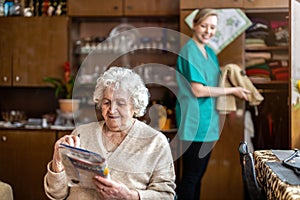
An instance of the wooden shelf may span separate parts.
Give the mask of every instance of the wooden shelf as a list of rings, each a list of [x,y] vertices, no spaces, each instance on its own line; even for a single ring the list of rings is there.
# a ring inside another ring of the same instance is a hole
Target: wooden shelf
[[[263,85],[267,84],[272,85],[283,85],[288,84],[288,81],[276,80],[272,80],[267,82],[263,82],[257,83],[259,82],[253,82],[253,84],[258,85]]]
[[[245,50],[248,51],[274,51],[287,50],[290,48],[287,46],[264,46],[266,47],[262,46],[255,46],[253,47],[245,47]]]
[[[289,85],[288,81],[286,81],[272,80],[272,81],[264,83],[253,83],[255,87],[260,91],[258,92],[265,93],[288,93],[289,89]]]

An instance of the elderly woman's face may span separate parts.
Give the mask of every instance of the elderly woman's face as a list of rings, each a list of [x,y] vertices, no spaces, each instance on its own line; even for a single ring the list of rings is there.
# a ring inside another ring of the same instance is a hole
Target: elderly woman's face
[[[113,88],[107,87],[104,92],[102,103],[101,102],[102,115],[109,129],[113,131],[121,131],[126,129],[130,127],[132,123],[134,113],[134,109],[132,104],[130,100],[130,95],[128,91],[125,91],[121,89],[115,90],[111,89]]]
[[[194,25],[194,33],[197,38],[198,41],[204,44],[208,44],[211,38],[215,35],[217,28],[217,20],[218,22],[217,16],[211,15],[204,19],[200,24]]]

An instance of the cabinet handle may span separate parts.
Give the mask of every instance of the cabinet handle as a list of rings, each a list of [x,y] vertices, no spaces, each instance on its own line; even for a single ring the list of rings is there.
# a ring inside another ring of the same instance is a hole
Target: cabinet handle
[[[130,5],[128,6],[127,7],[128,10],[132,10],[134,8]]]
[[[118,10],[120,8],[118,6],[114,6],[113,8],[114,10]]]
[[[15,77],[16,82],[19,82],[20,81],[20,77],[18,76]]]
[[[8,141],[7,140],[7,137],[6,136],[2,136],[1,140],[4,142]]]
[[[4,76],[3,79],[4,82],[7,82],[8,81],[8,77],[6,76]]]

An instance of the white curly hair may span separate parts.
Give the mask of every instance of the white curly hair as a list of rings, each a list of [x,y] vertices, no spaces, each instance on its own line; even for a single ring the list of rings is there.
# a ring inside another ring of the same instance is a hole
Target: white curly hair
[[[150,94],[141,77],[136,73],[132,70],[124,67],[119,67],[113,66],[106,71],[98,78],[93,97],[93,100],[97,107],[99,108],[103,99],[103,95],[104,91],[107,87],[112,87],[115,89],[119,89],[120,87],[124,90],[129,92],[131,101],[133,105],[134,109],[134,117],[140,117],[144,115],[146,111],[147,106],[149,102]]]

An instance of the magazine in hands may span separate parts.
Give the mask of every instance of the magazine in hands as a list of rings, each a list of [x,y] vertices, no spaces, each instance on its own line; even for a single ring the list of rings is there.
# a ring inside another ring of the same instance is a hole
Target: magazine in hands
[[[87,188],[91,188],[96,189],[93,179],[96,175],[104,177],[109,179],[109,170],[105,159],[99,154],[80,148],[73,147],[65,144],[60,144],[59,149],[60,147],[60,152],[62,160],[68,180],[69,186],[74,187],[72,186],[77,186]]]

